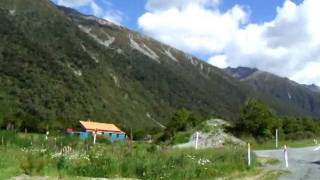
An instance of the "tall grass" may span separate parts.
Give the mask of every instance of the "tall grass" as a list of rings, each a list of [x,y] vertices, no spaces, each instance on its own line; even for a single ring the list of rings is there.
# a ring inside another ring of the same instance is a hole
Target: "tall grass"
[[[226,176],[235,172],[246,171],[250,171],[246,165],[245,152],[244,150],[230,147],[228,148],[214,150],[212,149],[196,151],[192,149],[186,150],[169,149],[169,150],[158,149],[150,151],[151,146],[148,145],[136,144],[132,151],[127,151],[125,145],[118,144],[116,148],[112,150],[109,148],[94,147],[87,158],[78,159],[74,161],[69,161],[67,165],[68,173],[75,175],[94,177],[133,177],[143,179],[202,179]]]
[[[236,147],[229,147],[218,149],[207,149],[203,150],[185,149],[173,149],[167,146],[162,147],[154,144],[134,143],[123,142],[111,144],[107,143],[99,143],[93,146],[91,141],[82,141],[78,138],[56,137],[50,137],[48,141],[38,135],[20,135],[13,133],[2,132],[0,134],[7,137],[5,145],[0,145],[0,153],[8,155],[12,152],[17,153],[16,157],[10,157],[6,159],[11,167],[16,167],[15,172],[12,172],[12,176],[22,173],[33,175],[69,176],[74,177],[82,176],[87,177],[106,177],[110,178],[123,177],[145,179],[209,179],[229,176],[235,173],[244,172],[254,172],[255,160],[253,160],[253,168],[248,168],[246,162],[246,150]],[[0,162],[0,174],[5,171]],[[62,151],[67,147],[68,151]],[[19,160],[16,161],[12,160],[15,158]]]

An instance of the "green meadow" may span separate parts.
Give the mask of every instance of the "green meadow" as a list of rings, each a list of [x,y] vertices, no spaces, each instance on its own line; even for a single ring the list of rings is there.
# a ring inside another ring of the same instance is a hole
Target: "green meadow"
[[[81,140],[75,137],[61,136],[50,136],[47,141],[43,135],[35,134],[25,134],[6,131],[1,131],[0,136],[1,140],[0,145],[0,179],[7,179],[24,174],[30,176],[45,176],[64,179],[83,178],[95,177],[100,178],[122,178],[145,179],[207,179],[241,177],[254,176],[261,173],[260,164],[254,156],[251,167],[247,167],[246,149],[243,147],[230,146],[218,149],[205,149],[201,150],[189,149],[174,149],[170,146],[162,145],[157,145],[144,142],[125,142],[111,143],[104,139],[98,139],[98,143],[93,145],[91,139],[86,141]]]

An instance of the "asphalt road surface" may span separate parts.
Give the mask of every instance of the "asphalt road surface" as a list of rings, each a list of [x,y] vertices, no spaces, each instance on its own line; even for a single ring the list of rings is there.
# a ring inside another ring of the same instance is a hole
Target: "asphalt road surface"
[[[283,176],[278,179],[283,180],[320,180],[320,150],[314,150],[320,148],[314,147],[309,147],[305,148],[288,148],[288,158],[289,166],[290,167],[286,168],[284,157],[284,150],[268,150],[254,151],[258,157],[268,157],[281,160],[279,164],[266,167],[275,170],[285,170],[290,172],[290,174]]]

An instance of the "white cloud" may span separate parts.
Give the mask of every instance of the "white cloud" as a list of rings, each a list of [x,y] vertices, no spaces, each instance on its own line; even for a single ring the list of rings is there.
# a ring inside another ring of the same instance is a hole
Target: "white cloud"
[[[209,54],[216,51],[220,51],[224,49],[226,45],[230,42],[242,23],[246,22],[247,14],[240,6],[235,6],[225,13],[221,13],[218,9],[212,9],[208,8],[203,4],[205,0],[197,0],[191,1],[188,3],[183,3],[183,9],[178,9],[182,6],[172,3],[170,4],[175,4],[165,10],[148,12],[141,16],[138,21],[139,25],[143,30],[146,33],[164,42],[186,51],[191,52],[196,52],[204,54]],[[182,2],[181,0],[176,2]]]
[[[319,84],[319,78],[320,62],[309,62],[305,64],[304,68],[299,71],[298,72],[294,74],[292,78],[294,79],[304,81],[302,80],[306,79],[310,82],[318,82]]]
[[[227,68],[228,66],[227,61],[226,63],[227,57],[226,55],[218,55],[211,57],[208,61],[208,63],[213,64],[218,67],[221,68]]]
[[[93,1],[91,0],[58,0],[56,1],[58,5],[69,7],[73,7],[74,8],[88,5]]]
[[[179,9],[186,7],[191,4],[197,4],[201,6],[212,7],[216,7],[220,2],[220,0],[148,0],[146,5],[146,9],[150,11],[166,10],[174,6],[175,7]]]
[[[56,4],[63,6],[69,7],[71,8],[75,8],[75,9],[84,7],[89,8],[91,14],[97,17],[102,18],[115,23],[117,24],[121,24],[123,20],[123,14],[122,12],[115,9],[111,3],[107,1],[102,1],[105,3],[101,4],[99,4],[95,1],[97,0],[55,0]]]
[[[147,12],[140,17],[138,21],[140,28],[147,34],[161,41],[193,54],[200,54],[206,56],[211,56],[208,62],[220,67],[231,66],[243,66],[254,67],[275,73],[282,76],[286,76],[301,83],[315,83],[320,85],[320,73],[318,73],[320,66],[320,12],[318,9],[320,6],[320,0],[305,0],[300,4],[296,4],[289,0],[286,0],[282,6],[277,8],[277,16],[271,21],[260,24],[249,23],[250,11],[237,4],[232,8],[224,12],[219,9],[219,1],[205,0],[173,0],[163,4],[164,0],[149,0],[146,6]]]

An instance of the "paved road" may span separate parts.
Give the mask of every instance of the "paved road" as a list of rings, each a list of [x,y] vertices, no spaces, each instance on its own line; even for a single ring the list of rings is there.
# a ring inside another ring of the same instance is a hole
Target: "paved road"
[[[314,151],[315,147],[309,147],[307,148],[288,148],[288,158],[289,166],[288,170],[285,166],[284,158],[284,154],[283,150],[269,150],[255,151],[256,155],[260,157],[266,157],[275,158],[280,160],[280,163],[272,166],[266,167],[272,169],[286,170],[290,171],[290,174],[279,178],[281,180],[320,180],[320,150],[316,151]]]

